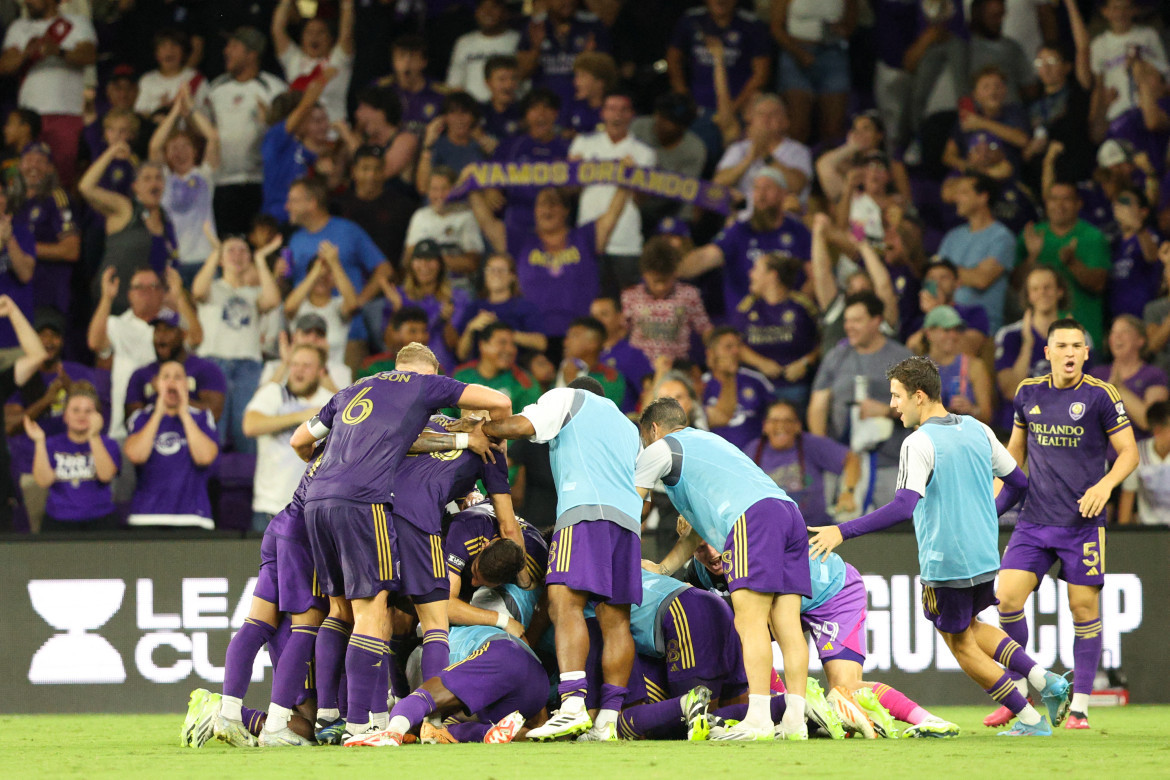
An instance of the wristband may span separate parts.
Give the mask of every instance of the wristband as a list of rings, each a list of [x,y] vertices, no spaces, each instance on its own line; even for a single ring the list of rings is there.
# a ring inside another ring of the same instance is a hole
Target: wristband
[[[469,433],[455,433],[455,449],[467,449],[469,444]]]
[[[509,616],[503,613],[499,613],[496,620],[495,624],[498,629],[506,630],[506,629],[510,620]]]

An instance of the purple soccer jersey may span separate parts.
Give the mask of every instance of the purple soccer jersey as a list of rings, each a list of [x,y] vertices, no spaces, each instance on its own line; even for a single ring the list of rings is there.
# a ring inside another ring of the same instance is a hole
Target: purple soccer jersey
[[[396,87],[395,91],[402,105],[402,120],[404,128],[416,133],[421,136],[430,122],[438,116],[442,108],[444,100],[444,95],[434,89],[432,82],[428,80],[423,88],[417,92],[412,92]]]
[[[438,409],[456,406],[466,384],[446,377],[399,371],[379,373],[361,380],[335,394],[310,423],[311,430],[330,430],[330,444],[306,496],[306,501],[333,498],[366,504],[393,503],[397,472],[411,445],[422,431],[429,417]]]
[[[44,265],[37,266],[34,270],[33,279],[24,283],[16,276],[9,251],[6,244],[0,248],[0,295],[8,295],[31,323],[34,318],[34,291],[37,287],[37,277]],[[23,252],[36,258],[36,239],[24,224],[13,222],[12,227],[13,237]],[[6,317],[0,320],[0,350],[18,346],[18,340],[10,322]],[[37,296],[35,303],[42,305],[51,304],[53,298],[43,300]],[[64,294],[69,293],[67,284],[64,289]]]
[[[208,487],[213,464],[202,467],[195,465],[191,457],[183,425],[179,417],[164,414],[161,418],[152,453],[145,463],[137,466],[137,486],[132,499],[130,511],[132,515],[195,515],[206,518],[212,518]],[[191,416],[201,431],[214,441],[218,441],[214,420],[209,411],[191,408]],[[133,414],[126,425],[131,436],[144,428],[154,411],[153,405],[148,405]]]
[[[744,451],[799,505],[801,513],[809,525],[827,525],[833,522],[826,510],[824,480],[824,473],[841,474],[849,451],[847,446],[829,438],[801,432],[794,447],[783,451],[774,449],[762,438],[750,443]]]
[[[14,227],[18,224],[23,225],[33,237],[36,243],[56,243],[68,236],[76,234],[77,229],[68,195],[58,187],[46,195],[28,198],[13,216]],[[32,283],[36,304],[50,306],[63,313],[69,312],[74,263],[41,259],[37,264]]]
[[[307,490],[320,464],[322,455],[318,454],[305,470],[289,504],[271,520],[265,530],[261,548],[261,565],[254,593],[257,597],[278,605],[280,611],[299,615],[312,607],[327,608],[327,603],[318,586],[308,534],[304,519],[304,500]]]
[[[547,141],[539,141],[526,133],[502,142],[493,156],[493,161],[502,163],[549,162],[567,159],[570,141],[559,134]],[[507,203],[503,215],[507,234],[510,241],[518,239],[522,234],[533,232],[535,226],[534,207],[537,194],[541,188],[535,187],[512,187],[507,189]],[[525,289],[526,295],[531,294]]]
[[[722,42],[729,89],[733,98],[740,93],[752,74],[752,58],[770,56],[771,40],[767,30],[753,14],[737,10],[727,27],[719,27],[704,7],[689,10],[678,22],[670,42],[670,47],[681,51],[688,67],[690,88],[696,104],[713,111],[716,107],[713,58],[705,43],[708,37],[719,38]]]
[[[736,410],[730,421],[724,426],[712,427],[711,432],[722,437],[744,451],[748,444],[759,437],[762,431],[763,419],[774,392],[773,386],[764,375],[750,369],[740,368],[737,373],[737,405]],[[722,388],[720,381],[708,372],[703,377],[704,387],[702,400],[706,408],[716,404]]]
[[[221,369],[214,362],[189,353],[184,362],[184,366],[188,380],[188,390],[191,398],[195,399],[200,391],[226,393],[227,389],[226,379]],[[154,403],[156,394],[152,381],[158,374],[160,364],[156,362],[135,370],[128,380],[125,403],[129,404],[136,403],[141,404]]]
[[[573,64],[577,56],[586,51],[610,52],[610,37],[604,25],[592,14],[578,12],[570,20],[563,36],[557,33],[557,24],[547,18],[543,23],[543,38],[539,45],[537,60],[537,71],[533,79],[534,85],[547,88],[557,93],[563,103],[569,102],[574,97]],[[534,50],[530,30],[524,29],[518,50],[526,52]]]
[[[444,551],[448,572],[460,575],[471,565],[487,545],[500,537],[498,524],[492,505],[486,501],[467,508],[452,518],[444,538]],[[522,519],[518,519],[525,546],[526,570],[534,580],[543,580],[548,560],[548,546],[536,528]],[[462,578],[460,598],[468,602],[476,589],[470,582],[471,577]]]
[[[512,140],[520,130],[523,118],[520,113],[518,103],[513,103],[501,111],[497,111],[489,100],[481,105],[482,121],[482,126],[485,132],[495,138],[503,144]]]
[[[642,383],[644,378],[653,374],[653,368],[646,354],[631,344],[627,338],[623,338],[610,347],[603,349],[599,361],[617,371],[627,382],[627,394],[620,407],[624,413],[634,411],[642,391]]]
[[[483,722],[494,722],[515,711],[520,711],[525,718],[533,717],[545,705],[548,694],[548,677],[536,656],[517,639],[501,631],[498,638],[493,637],[465,659],[448,666],[438,675],[444,687],[456,696],[470,714],[478,714]]]
[[[531,231],[516,233],[508,232],[509,251],[516,260],[518,280],[524,295],[536,305],[541,315],[539,331],[547,335],[557,337],[563,336],[574,319],[588,315],[591,301],[598,296],[600,275],[596,239],[596,221],[569,230],[564,249],[547,251],[537,236]]]
[[[1021,521],[1053,526],[1073,526],[1096,525],[1104,518],[1104,510],[1093,518],[1082,518],[1077,503],[1087,489],[1098,482],[1107,472],[1106,456],[1110,435],[1131,426],[1115,387],[1085,374],[1071,388],[1057,389],[1050,374],[1043,377],[1023,380],[1018,389],[1014,401],[1014,427],[1027,431],[1027,452],[1029,487],[1020,512]]]
[[[1114,246],[1113,263],[1110,268],[1108,292],[1108,309],[1112,318],[1126,313],[1142,319],[1145,305],[1157,297],[1163,273],[1163,263],[1156,257],[1151,263],[1143,257],[1137,234],[1128,238],[1119,237]],[[1156,233],[1151,237],[1156,246],[1161,241]]]
[[[106,516],[115,511],[110,484],[99,482],[96,474],[91,445],[88,441],[80,443],[73,442],[66,433],[57,435],[46,437],[46,448],[56,481],[49,489],[45,510],[48,515],[58,521],[73,521],[82,522]],[[116,442],[103,435],[101,440],[116,467],[120,470],[122,459],[121,452]]]
[[[748,294],[748,281],[751,268],[758,256],[776,252],[806,261],[811,258],[811,233],[798,219],[786,215],[780,225],[774,231],[756,232],[747,220],[736,222],[719,233],[712,242],[722,251],[724,260],[722,272],[725,312],[733,312],[737,306]],[[800,288],[806,280],[802,272],[794,284],[794,288]]]
[[[661,615],[662,636],[665,649],[664,665],[670,697],[681,696],[697,685],[703,685],[711,690],[714,698],[730,698],[746,690],[746,675],[744,671],[740,638],[734,627],[734,616],[728,602],[718,595],[699,588],[684,588],[665,605]]]
[[[600,115],[600,108],[593,108],[587,101],[579,100],[574,100],[563,106],[558,122],[562,128],[578,134],[587,134],[598,130],[601,122]]]
[[[774,305],[754,296],[748,296],[741,301],[728,319],[731,326],[735,327],[742,333],[746,346],[763,356],[785,366],[810,353],[818,344],[818,325],[815,306],[802,295],[794,295]],[[781,388],[811,383],[812,375],[807,373],[805,379],[791,383],[782,376],[772,380],[774,385]]]

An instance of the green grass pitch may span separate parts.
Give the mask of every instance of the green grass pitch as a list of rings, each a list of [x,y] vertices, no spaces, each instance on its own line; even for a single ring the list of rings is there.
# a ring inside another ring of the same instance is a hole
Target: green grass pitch
[[[717,743],[620,742],[613,744],[545,744],[424,746],[372,749],[316,748],[234,749],[213,741],[199,751],[176,746],[183,715],[114,715],[0,716],[0,762],[6,777],[210,778],[351,778],[365,777],[476,780],[486,779],[613,780],[617,778],[688,780],[695,778],[742,780],[785,777],[879,779],[994,777],[1126,778],[1169,777],[1170,769],[1170,706],[1134,706],[1094,710],[1091,732],[1060,731],[1050,739],[1005,739],[980,724],[988,708],[937,708],[936,713],[960,724],[963,736],[952,740],[859,741],[751,744]]]

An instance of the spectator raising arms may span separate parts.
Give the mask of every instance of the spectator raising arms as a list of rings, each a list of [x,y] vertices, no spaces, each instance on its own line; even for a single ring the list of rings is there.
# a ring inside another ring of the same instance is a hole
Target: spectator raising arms
[[[285,74],[293,89],[306,89],[305,81],[311,82],[324,71],[332,70],[338,78],[328,79],[320,98],[326,110],[329,122],[342,120],[346,117],[345,101],[351,78],[354,59],[354,0],[340,0],[340,15],[336,31],[324,18],[317,17],[304,20],[299,45],[289,37],[287,29],[294,6],[293,0],[280,0],[271,19],[271,33],[275,51]]]

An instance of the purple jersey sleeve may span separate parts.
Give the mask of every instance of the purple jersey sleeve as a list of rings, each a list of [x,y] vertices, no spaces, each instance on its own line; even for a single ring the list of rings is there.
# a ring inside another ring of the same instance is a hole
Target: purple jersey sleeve
[[[143,429],[150,418],[153,407],[144,407],[133,414],[127,424],[128,435],[132,435]]]
[[[145,403],[145,388],[152,377],[153,364],[134,371],[128,381],[125,399],[125,404],[138,404]]]
[[[495,463],[488,462],[482,465],[481,478],[488,494],[510,494],[510,485],[508,479],[508,468],[506,458],[497,456]]]
[[[456,406],[467,384],[442,375],[423,375],[425,382],[424,386],[428,403],[432,404],[432,408],[437,409]]]
[[[192,417],[196,424],[202,432],[212,439],[218,442],[218,437],[214,417],[209,410],[192,409]]]
[[[227,393],[227,381],[220,367],[210,360],[199,359],[198,361],[189,361],[188,369],[195,379],[198,392],[209,391],[223,393]]]
[[[319,411],[316,418],[326,429],[332,429],[335,416],[342,396],[347,395],[346,391],[348,388],[340,391],[332,396]]]
[[[1109,436],[1132,426],[1123,403],[1116,389],[1111,385],[1107,384],[1101,388],[1103,392],[1094,394],[1096,411],[1102,429]]]

